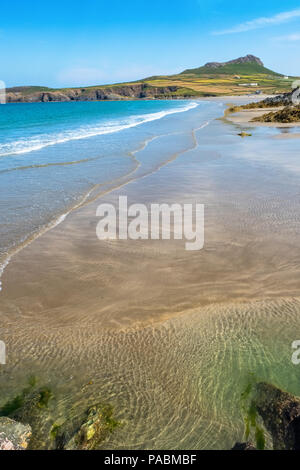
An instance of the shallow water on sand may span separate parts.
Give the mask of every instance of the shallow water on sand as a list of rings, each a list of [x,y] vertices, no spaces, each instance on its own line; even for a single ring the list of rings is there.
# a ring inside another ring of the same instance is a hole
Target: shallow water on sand
[[[208,108],[206,119],[195,109],[166,121],[161,120],[160,137],[151,138],[135,155],[140,164],[133,179],[122,181],[119,188],[104,187],[102,197],[71,213],[65,221],[27,246],[13,258],[4,273],[1,297],[1,337],[7,344],[8,362],[1,370],[2,403],[24,387],[28,375],[35,374],[41,384],[49,385],[55,394],[48,411],[41,415],[42,435],[35,440],[38,447],[49,446],[49,430],[51,426],[99,401],[112,403],[117,417],[124,423],[103,444],[103,448],[227,449],[243,437],[244,428],[240,396],[251,374],[300,395],[300,369],[291,362],[292,342],[300,337],[299,269],[300,265],[299,235],[300,231],[299,153],[300,140],[280,141],[272,138],[281,131],[252,129],[253,136],[247,140],[238,137],[239,127],[210,119],[219,112],[217,107]],[[157,202],[205,203],[205,248],[198,252],[186,252],[183,241],[123,241],[99,242],[96,237],[96,209],[99,202],[117,202],[118,195],[128,195],[128,202],[142,202],[148,205]]]
[[[106,184],[116,187],[125,181],[131,179],[142,163],[136,159],[135,154],[153,140],[166,133],[177,134],[189,128],[188,119],[186,126],[180,126],[180,121],[172,116],[198,108],[197,113],[200,126],[204,116],[216,116],[216,105],[186,101],[165,101],[55,103],[11,104],[0,108],[0,264],[7,254],[13,251],[27,240],[43,231],[57,220],[89,198],[91,192],[103,191]],[[164,163],[164,156],[162,150],[157,157],[156,165]]]
[[[269,381],[296,394],[300,394],[299,369],[291,363],[291,342],[299,332],[300,299],[286,300],[253,302],[245,305],[231,304],[224,306],[212,306],[187,312],[178,318],[166,321],[160,324],[139,329],[106,332],[87,327],[81,328],[70,325],[63,328],[49,328],[42,330],[30,324],[30,334],[26,339],[19,331],[9,346],[10,360],[15,365],[3,373],[2,382],[7,394],[13,383],[14,393],[18,382],[19,390],[23,388],[25,371],[34,371],[41,384],[50,385],[56,398],[50,402],[50,409],[41,413],[41,420],[37,426],[43,430],[36,446],[50,446],[49,433],[52,423],[60,424],[67,418],[74,416],[96,402],[107,402],[113,404],[117,419],[123,423],[102,445],[107,449],[230,449],[236,441],[243,439],[244,430],[241,395],[248,383],[250,374],[255,374],[257,379]],[[18,356],[22,349],[23,357]]]

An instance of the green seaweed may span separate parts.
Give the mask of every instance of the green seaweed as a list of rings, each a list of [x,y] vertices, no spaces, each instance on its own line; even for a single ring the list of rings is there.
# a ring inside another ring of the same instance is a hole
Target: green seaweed
[[[31,388],[34,388],[36,386],[37,382],[38,381],[36,376],[32,375],[28,377],[28,383]]]
[[[25,396],[23,392],[19,395],[5,403],[3,407],[0,408],[0,416],[8,417],[10,415],[18,409],[22,407],[24,403],[24,400]]]
[[[252,390],[253,384],[250,382],[246,387],[246,388],[243,393],[242,391],[241,397],[243,401],[244,400],[248,398]]]
[[[253,136],[251,135],[253,134],[249,133],[243,131],[240,133],[238,133],[238,136],[243,137],[241,138],[248,137]]]
[[[19,395],[15,396],[12,400],[8,400],[0,409],[0,416],[4,416],[7,417],[14,413],[17,410],[23,406],[25,401],[26,396],[30,393],[35,386],[37,382],[37,378],[34,376],[30,376],[27,381],[28,382],[28,386],[27,386],[23,389]]]
[[[245,437],[247,441],[253,429],[255,437],[256,442],[256,446],[258,450],[264,450],[265,446],[265,441],[264,430],[257,423],[257,409],[255,403],[252,399],[253,386],[257,383],[257,379],[254,374],[251,373],[249,376],[248,382],[245,389],[241,394],[242,404],[242,410],[244,415],[245,431]]]
[[[105,423],[109,431],[112,432],[118,427],[120,426],[120,422],[119,422],[113,418],[114,410],[112,406],[110,405],[105,405],[103,409],[103,412]]]
[[[0,409],[0,416],[8,417],[14,414],[18,410],[22,408],[27,402],[31,395],[37,383],[37,378],[34,376],[30,376],[27,381],[28,385],[17,395],[12,399],[7,401]],[[39,408],[47,408],[49,401],[53,396],[52,392],[47,386],[38,390],[39,397],[36,406]]]
[[[256,407],[253,401],[252,401],[249,408],[248,413],[250,424],[251,427],[255,427],[256,426],[256,422],[257,412]]]
[[[45,387],[39,391],[40,397],[40,398],[37,405],[40,408],[47,408],[48,406],[49,400],[53,397],[53,393],[52,392],[49,388]]]
[[[61,425],[59,425],[55,423],[54,423],[51,428],[50,433],[50,438],[53,440],[55,440],[59,431],[61,427]]]
[[[256,446],[258,450],[264,450],[265,448],[265,441],[264,430],[260,427],[256,425],[255,436],[256,442]]]

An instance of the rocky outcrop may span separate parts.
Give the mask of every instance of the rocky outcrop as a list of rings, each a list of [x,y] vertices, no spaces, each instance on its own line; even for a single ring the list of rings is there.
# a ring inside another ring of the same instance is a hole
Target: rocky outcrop
[[[205,64],[204,67],[211,68],[217,68],[222,67],[226,65],[239,64],[252,63],[256,63],[262,66],[264,66],[264,65],[260,58],[257,57],[253,55],[248,54],[247,56],[241,57],[237,59],[225,62],[210,62]]]
[[[278,123],[284,123],[282,124],[293,123],[300,123],[300,106],[288,106],[283,109],[265,114],[252,119],[252,122]]]
[[[0,450],[25,450],[28,446],[32,433],[30,425],[25,425],[6,417],[0,417]]]
[[[110,433],[121,424],[114,419],[114,411],[112,405],[100,403],[91,406],[85,411],[62,421],[53,423],[51,415],[51,405],[53,408],[53,392],[47,387],[37,388],[37,379],[33,376],[28,379],[26,387],[17,395],[5,403],[0,409],[0,449],[12,450],[20,448],[34,450],[38,449],[83,450],[90,450],[97,449]]]
[[[256,117],[252,119],[252,122],[262,122],[287,123],[300,122],[300,107],[299,102],[300,90],[300,86],[291,92],[264,99],[264,100],[237,107],[232,107],[228,112],[236,112],[240,111],[244,109],[256,109],[279,108],[284,108],[282,109],[276,109],[273,111],[266,113],[261,116]]]
[[[52,428],[51,433],[54,443],[54,448],[61,450],[96,450],[104,440],[119,424],[118,422],[113,419],[113,411],[112,407],[108,405],[96,404],[88,409],[86,412],[72,419],[68,420],[64,423],[60,425],[54,424]]]
[[[40,91],[24,92],[21,88],[9,90],[8,88],[6,98],[8,103],[17,102],[54,102],[77,101],[121,100],[132,99],[154,99],[191,97],[195,95],[194,90],[184,89],[177,86],[151,86],[146,83],[135,83],[137,84],[119,85],[100,87],[77,88],[46,91]]]
[[[300,398],[283,391],[276,387],[270,384],[262,382],[256,385],[255,396],[253,402],[259,414],[262,418],[265,426],[272,436],[274,450],[300,450]]]
[[[47,387],[37,387],[37,379],[33,376],[28,379],[26,386],[19,394],[13,397],[0,407],[0,416],[7,418],[26,426],[29,425],[32,432],[32,436],[30,440],[29,449],[35,449],[43,447],[44,435],[40,430],[49,419],[49,414],[48,405],[53,396],[52,391]]]
[[[300,88],[297,88],[290,92],[270,97],[269,97],[261,101],[247,104],[240,107],[240,109],[254,109],[259,108],[282,107],[292,106],[294,105],[293,100],[294,93],[299,94],[300,94]]]

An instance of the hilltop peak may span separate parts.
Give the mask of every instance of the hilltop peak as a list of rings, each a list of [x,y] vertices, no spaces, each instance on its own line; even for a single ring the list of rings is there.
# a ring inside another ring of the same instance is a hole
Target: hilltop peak
[[[227,62],[210,62],[205,64],[204,67],[211,68],[215,68],[222,67],[226,65],[239,64],[252,63],[256,63],[262,66],[264,66],[264,65],[260,58],[250,54],[247,55]]]

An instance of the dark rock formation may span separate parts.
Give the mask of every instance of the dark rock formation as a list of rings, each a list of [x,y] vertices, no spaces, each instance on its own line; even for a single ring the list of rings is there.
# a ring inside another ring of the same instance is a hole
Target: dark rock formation
[[[270,112],[263,115],[252,119],[252,122],[281,123],[291,123],[295,122],[299,123],[300,121],[300,106],[288,106],[283,109],[274,112]]]
[[[242,109],[253,109],[260,108],[279,107],[283,107],[290,106],[294,105],[293,100],[294,93],[296,93],[300,94],[300,87],[292,91],[291,92],[282,94],[267,98],[261,101],[247,104],[240,107]]]
[[[264,66],[264,65],[260,58],[257,57],[253,55],[246,55],[245,57],[241,57],[237,59],[226,62],[221,63],[217,62],[210,62],[205,64],[205,67],[212,68],[218,68],[226,65],[239,64],[252,63],[256,63],[262,66]]]
[[[28,446],[32,433],[30,425],[24,425],[9,418],[5,417],[0,417],[0,450],[25,450]]]
[[[145,83],[135,83],[137,84],[117,85],[101,87],[76,88],[59,90],[41,91],[24,92],[21,88],[13,89],[7,89],[7,93],[6,98],[8,103],[15,102],[54,102],[77,101],[121,100],[132,99],[149,99],[180,98],[195,96],[194,90],[182,89],[177,86],[152,86]]]
[[[272,122],[285,123],[300,122],[300,107],[299,103],[300,91],[300,86],[291,92],[267,98],[267,99],[254,103],[250,103],[239,107],[232,108],[233,111],[239,111],[243,109],[254,109],[275,108],[279,108],[283,107],[283,109],[279,109],[259,116],[252,119],[253,122]]]
[[[49,417],[48,406],[53,395],[51,391],[48,387],[36,388],[36,377],[30,377],[26,386],[20,393],[5,403],[0,409],[0,416],[14,420],[14,422],[22,423],[22,425],[29,425],[32,431],[32,436],[30,440],[29,448],[33,449],[42,448],[44,443],[43,435],[45,431],[41,432],[41,428],[47,427],[47,422]]]
[[[244,443],[237,442],[231,450],[244,451],[252,450],[256,450],[256,449],[252,442],[242,442]]]
[[[256,385],[255,394],[253,402],[258,412],[262,418],[265,426],[272,436],[274,450],[300,450],[300,398],[283,391],[272,385],[263,382]]]

